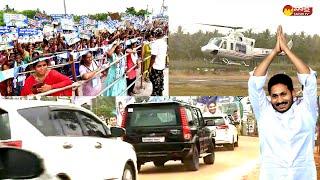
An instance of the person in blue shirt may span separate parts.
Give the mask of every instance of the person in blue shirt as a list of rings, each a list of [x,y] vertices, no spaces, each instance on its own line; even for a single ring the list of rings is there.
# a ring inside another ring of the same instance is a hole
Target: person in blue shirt
[[[272,52],[256,67],[254,71],[250,73],[250,77],[248,83],[249,96],[258,125],[260,145],[260,180],[300,180],[304,179],[313,180],[317,179],[314,157],[315,128],[318,115],[317,94],[317,87],[316,72],[310,68],[288,48],[281,26],[279,26],[277,32],[277,42]],[[285,74],[276,74],[268,81],[268,90],[270,98],[267,97],[263,88],[267,77],[267,70],[276,55],[283,51],[285,52],[291,62],[296,67],[299,81],[303,86],[303,97],[297,99],[291,78]]]

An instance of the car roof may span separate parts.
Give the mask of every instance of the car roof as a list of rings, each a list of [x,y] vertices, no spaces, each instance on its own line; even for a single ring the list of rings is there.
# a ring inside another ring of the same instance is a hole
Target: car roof
[[[211,116],[206,116],[202,118],[206,119],[215,118],[227,117],[227,114],[221,113],[217,113],[219,114],[215,114]]]
[[[175,105],[188,106],[196,108],[199,108],[195,106],[193,106],[191,105],[183,102],[171,101],[166,101],[162,102],[148,102],[136,103],[128,104],[127,107],[137,106],[140,107],[154,106],[165,105]]]
[[[31,100],[9,100],[5,99],[7,100],[1,100],[0,107],[0,108],[5,110],[7,111],[12,110],[16,110],[28,108],[34,107],[49,106],[55,106],[72,108],[77,109],[81,108],[82,110],[85,109],[80,106],[73,104],[64,102],[54,101],[49,101]]]

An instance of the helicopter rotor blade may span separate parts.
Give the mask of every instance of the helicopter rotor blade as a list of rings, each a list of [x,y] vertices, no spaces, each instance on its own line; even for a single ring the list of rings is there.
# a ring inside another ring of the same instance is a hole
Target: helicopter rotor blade
[[[243,29],[243,27],[237,26],[230,26],[218,25],[212,24],[198,23],[198,24],[210,26],[221,27],[228,28],[236,30],[239,29]]]

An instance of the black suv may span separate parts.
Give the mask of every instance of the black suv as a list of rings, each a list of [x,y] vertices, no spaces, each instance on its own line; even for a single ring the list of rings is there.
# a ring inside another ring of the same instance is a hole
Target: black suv
[[[163,166],[169,160],[181,160],[189,170],[195,171],[199,169],[199,158],[203,157],[205,164],[214,164],[214,146],[212,140],[212,132],[205,126],[203,117],[199,108],[178,102],[162,102],[160,103],[139,103],[127,105],[123,116],[122,125],[126,130],[126,134],[124,137],[124,141],[131,143],[134,147],[137,154],[138,162],[138,171],[143,163],[153,161],[154,165],[158,167]]]

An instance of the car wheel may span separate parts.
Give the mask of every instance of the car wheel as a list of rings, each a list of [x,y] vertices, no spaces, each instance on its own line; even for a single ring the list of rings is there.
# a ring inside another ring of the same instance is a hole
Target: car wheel
[[[237,140],[234,144],[235,147],[239,147],[239,143],[238,145],[239,138],[237,136]]]
[[[153,161],[154,165],[157,167],[163,167],[166,161],[159,160],[157,161]]]
[[[129,164],[126,164],[124,170],[122,178],[122,180],[135,180],[134,170],[132,168]]]
[[[137,166],[138,173],[141,172],[141,162],[140,164],[138,161]]]
[[[205,164],[214,164],[215,156],[214,152],[213,151],[212,153],[204,157],[203,158]]]
[[[232,143],[227,145],[227,147],[228,149],[233,151],[235,146],[234,147],[234,142],[232,142]]]
[[[210,144],[209,144],[207,152],[209,153],[213,153],[215,148],[215,145],[212,140]]]
[[[192,152],[193,152],[191,157],[188,157],[188,158],[184,160],[186,166],[188,170],[193,171],[197,171],[199,168],[199,154],[196,146],[193,146],[193,148]]]

